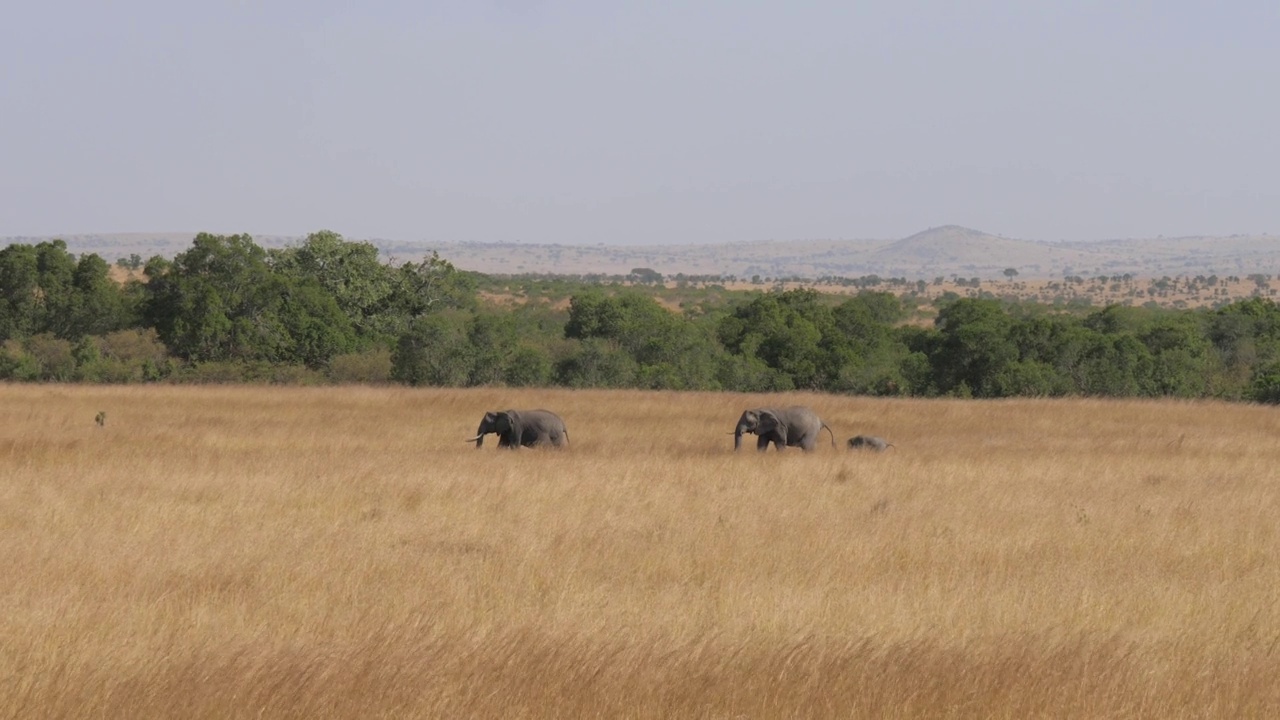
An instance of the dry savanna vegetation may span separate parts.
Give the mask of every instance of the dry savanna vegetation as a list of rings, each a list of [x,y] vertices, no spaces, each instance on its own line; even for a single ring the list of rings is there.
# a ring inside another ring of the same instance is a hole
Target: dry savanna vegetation
[[[1038,279],[1018,280],[980,280],[976,286],[968,279],[943,279],[918,286],[915,281],[899,284],[884,282],[868,289],[914,298],[922,304],[935,306],[951,297],[995,297],[1003,300],[1058,305],[1082,304],[1099,308],[1109,305],[1143,306],[1153,304],[1167,309],[1210,308],[1254,297],[1277,299],[1279,282],[1256,274],[1253,279],[1236,277],[1216,278],[1213,285],[1184,276],[1173,278],[1132,278],[1128,281],[1093,278],[1075,281]],[[855,295],[869,288],[853,285],[837,285],[800,281],[785,281],[761,286],[746,282],[724,283],[728,289],[762,291],[776,288],[786,290],[809,288],[835,295]]]
[[[852,397],[479,389],[33,386],[0,386],[0,716],[17,718],[454,717],[1273,717],[1280,713],[1280,415],[1271,407],[1200,402],[874,400]],[[883,454],[856,454],[824,444],[813,454],[732,452],[731,426],[747,406],[793,402],[811,405],[843,440],[856,433],[882,434],[896,445]],[[476,449],[465,443],[486,409],[538,406],[561,411],[573,445],[566,451]]]

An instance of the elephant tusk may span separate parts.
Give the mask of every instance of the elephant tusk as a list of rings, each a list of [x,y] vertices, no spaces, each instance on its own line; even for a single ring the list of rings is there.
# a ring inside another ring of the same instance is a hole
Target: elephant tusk
[[[463,441],[465,442],[473,442],[483,437],[483,435],[478,435],[474,437],[466,440]]]

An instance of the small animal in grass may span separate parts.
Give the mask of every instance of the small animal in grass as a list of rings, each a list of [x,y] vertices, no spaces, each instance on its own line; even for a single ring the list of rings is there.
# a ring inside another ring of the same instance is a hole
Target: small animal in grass
[[[95,423],[100,427],[105,427],[107,415],[106,411],[99,411],[95,417]]]
[[[894,445],[884,439],[876,436],[862,435],[858,435],[848,439],[847,444],[849,450],[869,450],[877,452],[881,452]]]

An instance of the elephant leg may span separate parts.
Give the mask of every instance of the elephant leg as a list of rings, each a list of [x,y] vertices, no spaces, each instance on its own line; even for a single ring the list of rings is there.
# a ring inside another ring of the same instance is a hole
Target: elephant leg
[[[757,449],[759,452],[763,452],[767,450],[770,443],[772,439],[767,435],[760,435],[757,440]]]

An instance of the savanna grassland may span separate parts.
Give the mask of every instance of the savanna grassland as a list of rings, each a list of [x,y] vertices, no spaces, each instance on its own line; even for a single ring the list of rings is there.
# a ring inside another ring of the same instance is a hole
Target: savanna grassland
[[[1280,706],[1280,415],[1270,407],[1205,402],[884,400],[820,395],[766,396],[557,390],[2,385],[0,400],[0,717],[364,718],[385,717],[1275,717]],[[825,444],[814,454],[733,452],[729,432],[742,408],[777,401],[814,406],[843,440],[856,433],[882,434],[897,445],[884,454],[852,454]],[[566,452],[477,450],[465,443],[488,408],[548,406],[566,417],[573,446]]]

